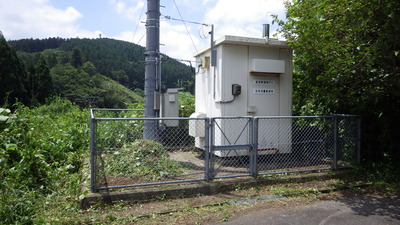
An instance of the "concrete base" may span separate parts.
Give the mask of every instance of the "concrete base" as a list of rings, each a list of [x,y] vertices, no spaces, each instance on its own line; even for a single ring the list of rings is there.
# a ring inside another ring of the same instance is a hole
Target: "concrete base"
[[[253,187],[259,185],[267,185],[282,182],[286,182],[288,178],[294,182],[300,182],[311,178],[314,179],[328,179],[328,172],[321,172],[317,173],[308,173],[294,174],[286,176],[284,180],[283,180],[278,177],[261,177],[254,179],[250,177],[242,177],[227,179],[216,180],[211,182],[192,183],[168,184],[148,187],[149,186],[115,190],[103,191],[96,193],[90,193],[81,200],[80,204],[81,208],[86,209],[93,205],[101,203],[108,204],[119,201],[149,201],[161,196],[169,198],[178,198],[189,197],[199,195],[210,195],[235,190],[238,186],[243,187]]]

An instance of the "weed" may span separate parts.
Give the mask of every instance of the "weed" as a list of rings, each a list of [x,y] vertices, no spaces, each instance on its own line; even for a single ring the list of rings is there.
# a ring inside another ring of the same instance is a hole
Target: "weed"
[[[166,194],[165,193],[159,196],[156,196],[156,199],[160,201],[166,201],[168,198]]]
[[[115,215],[109,214],[105,216],[106,220],[109,221],[115,221],[117,218]]]
[[[113,202],[113,208],[122,209],[122,208],[126,208],[131,206],[131,203],[128,201],[121,200],[119,201]]]
[[[158,213],[157,212],[153,212],[150,214],[150,218],[154,218],[153,219],[157,217],[158,217]]]
[[[199,198],[204,197],[204,195],[200,193],[199,193],[195,195],[198,199]]]
[[[235,184],[235,191],[239,191],[244,189],[244,187],[241,187],[243,186],[239,183],[237,184]]]
[[[330,177],[335,177],[337,175],[335,171],[328,171],[327,176]]]
[[[128,222],[135,222],[139,221],[139,218],[138,217],[131,214],[128,218],[127,221]]]
[[[289,195],[293,193],[293,190],[285,187],[281,187],[271,186],[269,190],[270,190],[270,192],[276,195],[279,195],[284,196]]]
[[[217,222],[221,223],[224,222],[228,222],[229,220],[229,219],[225,217]]]
[[[55,98],[46,105],[31,109],[20,104],[12,116],[12,120],[7,119],[7,123],[2,123],[0,131],[0,165],[1,169],[0,174],[0,220],[6,224],[25,223],[40,223],[47,220],[45,209],[51,209],[56,205],[60,205],[69,212],[76,211],[79,189],[79,184],[82,176],[78,174],[82,165],[81,159],[88,148],[89,132],[86,113],[70,102],[59,98]]]

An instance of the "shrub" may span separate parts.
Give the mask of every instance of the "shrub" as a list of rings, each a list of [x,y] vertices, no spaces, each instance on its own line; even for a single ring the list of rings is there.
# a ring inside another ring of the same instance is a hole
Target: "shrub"
[[[195,100],[193,95],[188,92],[179,92],[179,103],[180,101],[179,116],[182,117],[190,117],[191,114],[195,112]]]
[[[82,159],[84,152],[88,150],[89,139],[88,114],[69,101],[54,97],[48,104],[33,109],[20,105],[13,115],[13,119],[6,124],[0,131],[0,221],[6,224],[30,224],[37,220],[43,207],[40,202],[49,195],[55,201],[64,201],[68,194],[71,199],[78,193],[76,188],[79,184],[80,177],[76,175],[82,165]],[[62,196],[59,200],[56,196]]]

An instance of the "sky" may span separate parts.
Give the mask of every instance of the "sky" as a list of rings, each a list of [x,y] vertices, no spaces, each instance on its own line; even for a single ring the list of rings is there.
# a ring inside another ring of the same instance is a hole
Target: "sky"
[[[146,6],[147,0],[0,0],[0,31],[7,40],[16,40],[26,38],[40,39],[52,37],[73,38],[95,38],[104,37],[122,40],[145,46],[146,39],[145,34]],[[160,0],[161,9],[160,42],[160,51],[174,58],[179,59],[193,60],[193,55],[209,46],[210,40],[209,32],[211,27],[194,23],[177,21],[181,19],[202,24],[213,24],[215,40],[225,35],[231,35],[251,37],[262,37],[262,24],[271,24],[270,35],[276,33],[277,26],[272,24],[272,14],[278,14],[280,19],[285,19],[284,0]]]

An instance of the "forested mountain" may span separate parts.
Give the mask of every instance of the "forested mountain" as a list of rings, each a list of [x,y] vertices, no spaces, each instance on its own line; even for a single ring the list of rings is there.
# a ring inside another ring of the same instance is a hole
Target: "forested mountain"
[[[44,103],[44,95],[48,96],[54,94],[60,95],[75,102],[85,99],[97,99],[96,103],[98,107],[119,107],[137,101],[138,96],[133,93],[127,94],[129,90],[139,92],[144,89],[144,54],[145,48],[141,46],[127,42],[107,38],[89,39],[78,39],[47,38],[49,39],[27,39],[8,41],[8,51],[14,51],[15,59],[19,59],[23,72],[18,72],[19,76],[16,85],[24,84],[18,89],[14,88],[13,90],[21,90],[20,96],[29,96],[22,102],[28,104]],[[167,87],[182,87],[193,93],[194,89],[194,75],[191,67],[163,55],[162,72],[163,83]],[[126,87],[124,89],[113,83],[114,91],[107,89],[105,83],[114,81]],[[4,104],[4,97],[6,93],[2,93],[0,104]],[[37,89],[45,83],[46,89]],[[2,45],[6,46],[4,36]],[[123,89],[125,94],[118,93]],[[38,82],[39,77],[44,81]],[[9,97],[15,97],[9,93]]]
[[[82,63],[89,61],[94,65],[99,73],[111,78],[132,89],[137,88],[143,89],[144,83],[144,54],[145,48],[141,46],[127,42],[107,38],[89,39],[81,39],[77,38],[73,39],[49,38],[47,39],[24,39],[16,41],[9,41],[9,44],[13,46],[17,52],[24,54],[29,53],[37,53],[41,52],[45,54],[49,60],[50,67],[57,63],[64,64],[70,62],[70,57],[74,56],[74,60],[79,57]],[[162,71],[163,81],[167,87],[175,87],[178,80],[194,82],[194,76],[190,67],[177,61],[172,59],[165,55],[163,55]],[[191,90],[193,85],[185,87]]]

